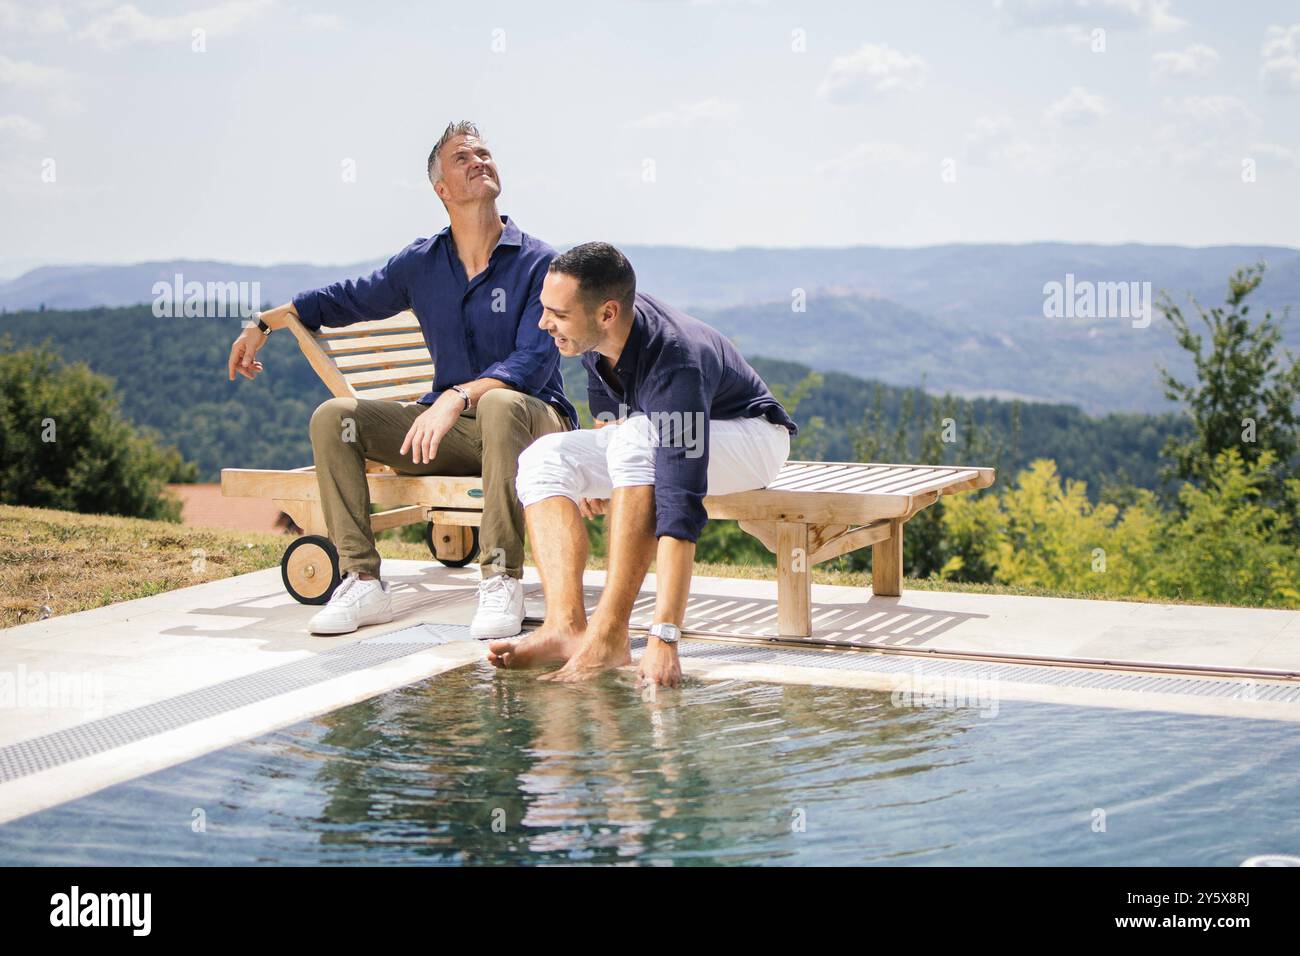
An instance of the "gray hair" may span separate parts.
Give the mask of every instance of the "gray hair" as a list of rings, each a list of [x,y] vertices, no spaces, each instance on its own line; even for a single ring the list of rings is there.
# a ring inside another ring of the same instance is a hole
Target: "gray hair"
[[[450,140],[458,136],[470,136],[482,140],[482,137],[476,124],[470,121],[463,120],[449,123],[430,153],[427,164],[427,171],[430,182],[435,183],[441,178],[442,174],[440,155],[441,151]]]

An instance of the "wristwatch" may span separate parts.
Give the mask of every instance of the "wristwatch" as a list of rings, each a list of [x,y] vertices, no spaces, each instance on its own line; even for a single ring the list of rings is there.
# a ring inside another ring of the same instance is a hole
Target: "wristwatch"
[[[269,336],[272,330],[270,326],[266,324],[262,318],[262,313],[258,311],[252,314],[252,316],[256,321],[257,326],[264,336]]]
[[[454,385],[449,387],[464,399],[464,410],[470,409],[472,403],[470,395],[466,389],[458,385]]]
[[[651,636],[658,638],[662,643],[673,645],[677,644],[681,635],[681,629],[676,625],[669,623],[656,623],[651,625],[648,632]]]

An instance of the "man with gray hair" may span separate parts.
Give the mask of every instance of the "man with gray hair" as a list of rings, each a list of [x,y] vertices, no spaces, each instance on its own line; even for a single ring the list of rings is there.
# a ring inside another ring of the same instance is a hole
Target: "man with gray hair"
[[[412,475],[483,476],[484,508],[480,535],[482,580],[471,630],[475,637],[507,637],[520,633],[524,614],[522,583],[524,516],[514,488],[519,454],[538,436],[577,427],[576,412],[564,396],[557,349],[550,335],[539,327],[541,288],[556,250],[526,233],[496,209],[502,186],[495,160],[473,123],[450,123],[428,156],[427,173],[448,214],[451,224],[433,237],[417,239],[369,276],[298,294],[291,302],[261,314],[260,325],[245,330],[232,346],[228,374],[253,378],[263,367],[255,358],[267,335],[294,314],[311,330],[385,318],[408,309],[416,315],[435,367],[431,390],[416,403],[334,397],[316,408],[310,428],[321,502],[331,541],[338,549],[343,580],[309,627],[314,634],[339,634],[394,618],[387,583],[380,581],[380,561],[370,524],[370,501],[364,466],[368,458]]]

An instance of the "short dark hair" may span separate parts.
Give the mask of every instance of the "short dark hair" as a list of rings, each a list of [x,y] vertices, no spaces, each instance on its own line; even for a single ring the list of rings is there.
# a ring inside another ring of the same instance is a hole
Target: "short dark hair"
[[[603,242],[588,242],[574,247],[551,261],[549,271],[574,277],[578,280],[580,292],[589,307],[596,308],[608,300],[618,301],[622,309],[630,314],[633,308],[636,288],[636,276],[631,264],[624,254],[611,244]]]

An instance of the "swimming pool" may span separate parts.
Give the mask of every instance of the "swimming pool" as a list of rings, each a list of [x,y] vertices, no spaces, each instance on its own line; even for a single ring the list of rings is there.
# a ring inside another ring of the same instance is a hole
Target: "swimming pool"
[[[621,672],[586,687],[555,686],[477,663],[1,826],[0,863],[9,865],[272,864],[857,864],[1236,865],[1253,854],[1300,851],[1300,743],[1291,723],[1001,700],[997,708],[900,709],[885,692],[727,681],[695,681],[649,702]]]

